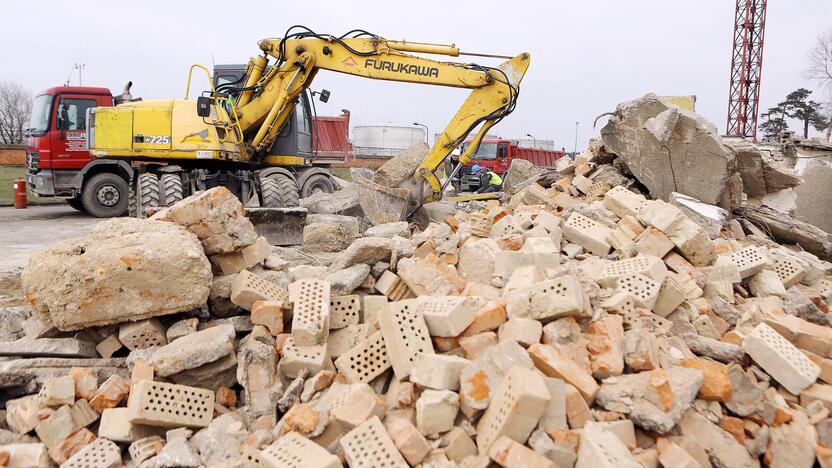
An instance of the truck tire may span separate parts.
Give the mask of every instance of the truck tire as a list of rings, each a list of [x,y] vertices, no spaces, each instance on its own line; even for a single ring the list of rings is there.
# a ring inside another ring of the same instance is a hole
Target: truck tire
[[[331,179],[325,174],[318,173],[309,176],[304,182],[300,194],[301,198],[306,198],[316,193],[322,192],[327,193],[335,193],[335,187]]]
[[[74,209],[85,214],[86,210],[83,205],[83,202],[80,196],[76,197],[74,197],[66,199],[67,204]]]
[[[182,180],[179,174],[174,174],[171,173],[167,174],[163,174],[160,180],[162,192],[164,196],[164,206],[170,206],[180,201],[184,198],[184,194]]]
[[[297,184],[293,179],[283,174],[273,174],[267,177],[261,177],[260,181],[262,196],[262,201],[261,206],[274,208],[285,207],[293,207],[299,205],[299,196]]]
[[[147,208],[154,208],[159,207],[162,200],[162,194],[158,176],[152,173],[143,173],[138,176],[137,183],[137,218],[145,218]]]
[[[108,173],[100,173],[91,177],[84,185],[81,196],[81,201],[84,208],[91,215],[101,218],[122,216],[126,212],[128,203],[128,184],[126,180],[116,174]]]

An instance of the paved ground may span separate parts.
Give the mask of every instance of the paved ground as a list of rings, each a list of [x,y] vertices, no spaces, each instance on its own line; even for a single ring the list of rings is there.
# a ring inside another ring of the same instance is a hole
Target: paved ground
[[[56,206],[35,206],[20,210],[12,208],[0,208],[0,275],[4,276],[19,271],[26,263],[31,254],[61,240],[84,236],[98,223],[103,220],[79,212],[66,205]]]

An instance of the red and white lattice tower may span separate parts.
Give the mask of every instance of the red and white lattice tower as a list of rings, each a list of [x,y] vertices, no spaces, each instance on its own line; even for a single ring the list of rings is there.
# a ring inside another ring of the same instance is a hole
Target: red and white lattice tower
[[[727,126],[726,134],[751,138],[756,140],[761,75],[767,0],[736,0],[736,6],[730,86]]]

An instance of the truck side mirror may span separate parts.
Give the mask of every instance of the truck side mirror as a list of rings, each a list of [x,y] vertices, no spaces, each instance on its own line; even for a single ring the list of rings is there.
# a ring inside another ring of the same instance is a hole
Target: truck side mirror
[[[319,100],[324,103],[327,103],[329,99],[331,94],[329,90],[323,89],[319,94]]]
[[[200,117],[210,117],[211,113],[210,111],[211,105],[211,98],[206,96],[202,96],[197,98],[197,115]]]
[[[501,157],[506,157],[507,155],[507,149],[505,145],[500,145],[498,148],[498,156]]]
[[[68,127],[68,117],[66,105],[61,101],[58,105],[57,117],[56,124],[56,128],[59,130],[66,130]]]

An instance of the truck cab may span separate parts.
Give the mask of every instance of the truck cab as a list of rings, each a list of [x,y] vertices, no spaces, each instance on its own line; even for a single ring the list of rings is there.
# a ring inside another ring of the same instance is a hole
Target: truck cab
[[[26,141],[27,153],[27,183],[33,192],[41,196],[52,196],[67,197],[68,203],[76,209],[87,211],[96,216],[119,216],[127,210],[128,181],[132,172],[128,163],[121,162],[92,160],[87,145],[88,111],[96,107],[112,107],[115,101],[109,89],[97,87],[81,87],[61,86],[47,89],[36,96],[33,103]]]
[[[510,169],[513,159],[524,159],[541,168],[554,168],[555,161],[566,154],[562,151],[558,151],[521,147],[516,140],[496,138],[484,138],[468,163],[461,167],[453,183],[459,192],[466,192],[476,190],[479,186],[479,178],[470,170],[475,164],[484,167],[502,177]],[[461,152],[465,151],[472,142],[467,141],[461,145]]]

